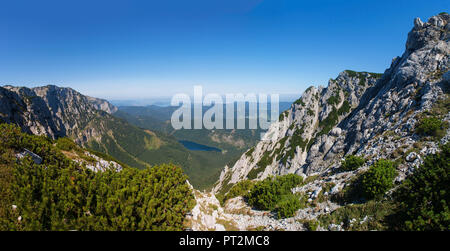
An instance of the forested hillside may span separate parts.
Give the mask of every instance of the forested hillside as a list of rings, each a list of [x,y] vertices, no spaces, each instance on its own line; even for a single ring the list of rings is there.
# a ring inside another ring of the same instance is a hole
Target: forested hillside
[[[210,152],[190,151],[181,145],[176,138],[171,135],[152,129],[140,128],[112,114],[118,110],[107,101],[86,96],[70,88],[66,88],[50,85],[41,87],[32,88],[8,86],[0,87],[0,122],[17,124],[25,132],[37,135],[44,135],[54,139],[62,137],[69,137],[82,146],[111,156],[132,167],[143,169],[150,165],[160,165],[166,163],[171,163],[181,167],[188,176],[191,183],[195,188],[202,189],[210,187],[217,179],[222,168],[231,160],[238,157],[242,152],[244,148],[239,151]]]
[[[171,143],[162,146],[160,150],[146,151],[136,157],[141,160],[161,163],[158,157],[165,158],[171,158],[174,154],[179,157],[167,160],[182,165],[189,177],[194,187],[200,189],[209,188],[216,182],[219,177],[220,172],[224,166],[232,166],[245,151],[256,144],[261,138],[261,134],[265,130],[257,129],[242,129],[238,130],[230,129],[217,130],[199,129],[185,129],[175,130],[170,123],[171,115],[178,107],[140,106],[122,106],[113,115],[124,119],[131,124],[135,126],[155,133],[162,141]],[[207,151],[191,151],[181,146],[174,140],[186,140],[212,147],[215,147],[222,150],[221,152]],[[282,102],[278,105],[281,112],[289,108],[290,103]],[[139,143],[142,139],[137,138],[130,141]],[[203,113],[207,111],[211,107],[203,107]],[[248,102],[246,105],[246,113],[248,117]],[[268,106],[268,116],[270,116],[270,103]],[[101,149],[93,144],[94,149],[100,150]],[[235,119],[237,115],[237,107],[235,107]],[[104,142],[103,147],[109,146]],[[224,111],[226,111],[226,106],[223,107]],[[127,138],[132,135],[126,134]],[[117,157],[120,153],[121,152],[117,152]]]

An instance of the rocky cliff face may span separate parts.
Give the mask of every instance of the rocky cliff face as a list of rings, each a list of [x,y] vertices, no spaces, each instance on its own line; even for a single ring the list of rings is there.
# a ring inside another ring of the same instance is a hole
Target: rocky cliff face
[[[101,110],[108,113],[109,114],[113,114],[118,111],[118,108],[110,103],[106,100],[92,97],[86,96],[86,97],[91,104],[98,110]]]
[[[227,180],[232,184],[244,179],[262,179],[270,175],[279,175],[299,172],[308,161],[309,153],[318,146],[318,152],[326,153],[331,149],[333,138],[341,134],[342,130],[334,127],[358,105],[367,88],[373,87],[380,75],[375,73],[344,71],[335,79],[330,79],[328,87],[311,87],[306,90],[300,99],[293,103],[291,108],[281,114],[279,122],[272,125],[261,142],[241,157],[231,169],[226,168],[227,172],[223,172],[221,176],[221,183]]]
[[[62,88],[50,85],[48,86],[32,88],[8,86],[0,87],[0,121],[17,124],[26,132],[38,135],[46,135],[55,138],[63,136],[70,136],[76,139],[80,143],[84,143],[93,138],[99,137],[103,133],[101,124],[94,126],[88,126],[97,118],[108,117],[110,113],[116,112],[117,108],[104,100],[88,97],[81,94],[70,88]]]
[[[266,135],[266,139],[260,142],[240,158],[233,167],[225,167],[214,190],[224,192],[234,184],[245,179],[263,179],[270,175],[279,175],[291,173],[307,176],[315,174],[326,175],[329,171],[339,167],[343,157],[350,154],[362,155],[369,159],[368,165],[380,158],[385,158],[399,161],[400,180],[413,171],[421,162],[422,157],[436,151],[438,142],[429,141],[421,142],[420,154],[405,161],[399,160],[404,153],[411,151],[420,140],[415,131],[419,117],[426,112],[438,113],[446,121],[450,120],[448,107],[435,111],[436,105],[448,103],[448,91],[450,78],[449,65],[450,48],[449,43],[450,16],[444,13],[431,18],[425,24],[419,19],[414,20],[414,27],[409,33],[404,54],[393,59],[391,66],[382,75],[362,72],[344,71],[335,80],[330,80],[326,88],[309,87],[299,100],[294,103],[290,109],[281,114],[279,122],[273,124]],[[445,143],[450,139],[448,130],[440,142]]]
[[[304,93],[288,110],[281,114],[278,122],[271,125],[264,139],[253,148],[249,150],[231,167],[225,167],[212,193],[196,193],[197,205],[189,219],[193,230],[275,230],[350,230],[355,229],[370,230],[377,229],[378,219],[383,212],[382,202],[385,207],[389,202],[358,201],[344,202],[337,200],[358,177],[369,169],[374,162],[381,158],[393,161],[397,164],[397,175],[394,188],[385,194],[386,199],[406,177],[414,172],[423,162],[424,157],[439,151],[439,144],[447,144],[450,138],[450,130],[448,126],[436,137],[419,135],[417,129],[423,118],[433,117],[448,125],[450,121],[450,100],[449,96],[450,78],[449,64],[450,46],[449,41],[450,17],[446,12],[430,18],[425,24],[419,19],[414,20],[414,26],[408,35],[405,51],[401,57],[394,58],[390,67],[382,74],[347,71],[342,72],[336,79],[330,80],[327,87],[310,87]],[[229,198],[220,205],[214,195],[224,195],[235,184],[243,180],[261,180],[271,175],[281,175],[294,172],[305,177],[303,184],[292,189],[292,193],[308,201],[304,207],[296,211],[293,217],[278,220],[273,212],[256,210],[250,207],[242,197]],[[365,164],[353,171],[345,171],[340,169],[343,158],[351,154],[361,156],[367,160]],[[319,223],[311,229],[313,223]]]

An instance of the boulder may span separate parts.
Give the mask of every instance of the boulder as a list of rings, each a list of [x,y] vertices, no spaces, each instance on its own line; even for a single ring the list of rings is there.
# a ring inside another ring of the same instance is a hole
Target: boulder
[[[41,164],[43,160],[42,159],[39,155],[36,154],[25,148],[24,147],[23,151],[15,155],[19,159],[21,159],[25,157],[30,156],[35,163],[36,164]]]
[[[408,162],[412,162],[418,158],[420,158],[420,157],[417,153],[413,152],[409,153],[406,157],[406,161]]]
[[[342,131],[342,129],[338,127],[336,127],[331,130],[331,135],[337,137],[339,137],[341,135]]]

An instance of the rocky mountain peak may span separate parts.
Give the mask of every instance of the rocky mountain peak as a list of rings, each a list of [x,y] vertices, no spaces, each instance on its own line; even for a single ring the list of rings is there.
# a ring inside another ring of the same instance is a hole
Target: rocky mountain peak
[[[401,186],[405,178],[423,168],[428,172],[427,166],[422,165],[426,157],[436,153],[450,141],[450,91],[450,67],[449,17],[448,13],[442,13],[423,22],[418,18],[414,20],[414,26],[408,35],[405,51],[402,56],[394,58],[389,68],[382,74],[346,70],[342,72],[325,87],[309,87],[290,109],[281,114],[278,122],[272,124],[265,139],[249,150],[232,166],[224,168],[212,194],[197,194],[196,198],[200,208],[207,203],[215,203],[214,194],[223,199],[216,213],[205,215],[195,212],[193,230],[214,228],[221,229],[217,222],[225,222],[239,229],[252,229],[256,227],[267,229],[302,230],[310,229],[311,222],[318,221],[318,230],[352,230],[354,225],[361,227],[370,222],[382,225],[376,215],[385,210],[378,206],[373,213],[366,211],[374,203],[396,204],[391,194]],[[297,210],[293,216],[278,220],[264,214],[272,212],[256,210],[250,206],[251,192],[240,192],[249,198],[234,195],[250,184],[266,184],[247,180],[259,181],[271,176],[276,176],[292,173],[305,177],[304,182],[290,191],[294,194],[307,201],[307,205]],[[392,187],[385,191],[381,200],[367,200],[363,197],[341,199],[360,187],[355,187],[375,167],[376,163],[391,163],[395,171]],[[425,134],[420,130],[431,120],[440,125],[437,134]],[[357,155],[350,158],[364,161],[355,168],[345,168],[343,164],[349,155]],[[362,214],[351,219],[350,215],[359,210]],[[429,190],[426,183],[420,189]]]
[[[328,171],[339,167],[343,157],[349,154],[363,155],[374,161],[380,158],[393,159],[403,163],[399,165],[401,179],[411,173],[421,162],[404,162],[395,151],[400,147],[405,151],[411,151],[415,143],[422,140],[414,132],[420,117],[438,103],[448,101],[449,73],[448,69],[450,52],[449,39],[449,14],[443,13],[431,18],[425,23],[418,19],[414,20],[414,28],[409,32],[404,55],[394,58],[390,67],[382,74],[347,70],[342,72],[334,79],[330,79],[327,87],[309,87],[290,109],[281,114],[279,122],[273,124],[267,132],[272,140],[262,141],[246,153],[231,167],[225,168],[214,190],[224,192],[223,188],[245,179],[263,179],[268,176],[292,173],[308,176],[315,174],[325,175]],[[426,146],[421,158],[430,152],[435,152],[437,148],[436,142],[420,143]],[[439,114],[445,122],[450,119],[450,114]],[[448,134],[441,140],[445,141],[449,138]]]
[[[409,32],[408,37],[406,44],[406,51],[410,53],[415,50],[422,48],[426,46],[432,46],[437,43],[448,40],[448,31],[450,28],[450,15],[447,13],[442,13],[432,17],[426,22],[422,22],[420,18],[416,18],[414,21],[414,28]]]

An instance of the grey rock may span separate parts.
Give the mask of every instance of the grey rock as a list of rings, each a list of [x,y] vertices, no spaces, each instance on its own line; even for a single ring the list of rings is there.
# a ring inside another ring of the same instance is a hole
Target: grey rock
[[[332,129],[330,133],[332,136],[339,137],[341,135],[342,131],[342,129],[338,127],[336,127]]]
[[[311,195],[312,200],[313,199],[317,198],[322,189],[322,187],[319,187],[318,189],[314,191]]]
[[[25,157],[30,156],[35,163],[36,164],[41,164],[43,160],[40,156],[36,154],[25,148],[22,152],[16,154],[16,157],[19,159],[21,159]]]
[[[417,153],[413,152],[409,153],[406,157],[406,161],[411,162],[415,161],[417,158],[421,158],[420,157]]]
[[[423,27],[423,23],[420,18],[415,18],[414,21],[414,28],[417,29],[421,29]]]

